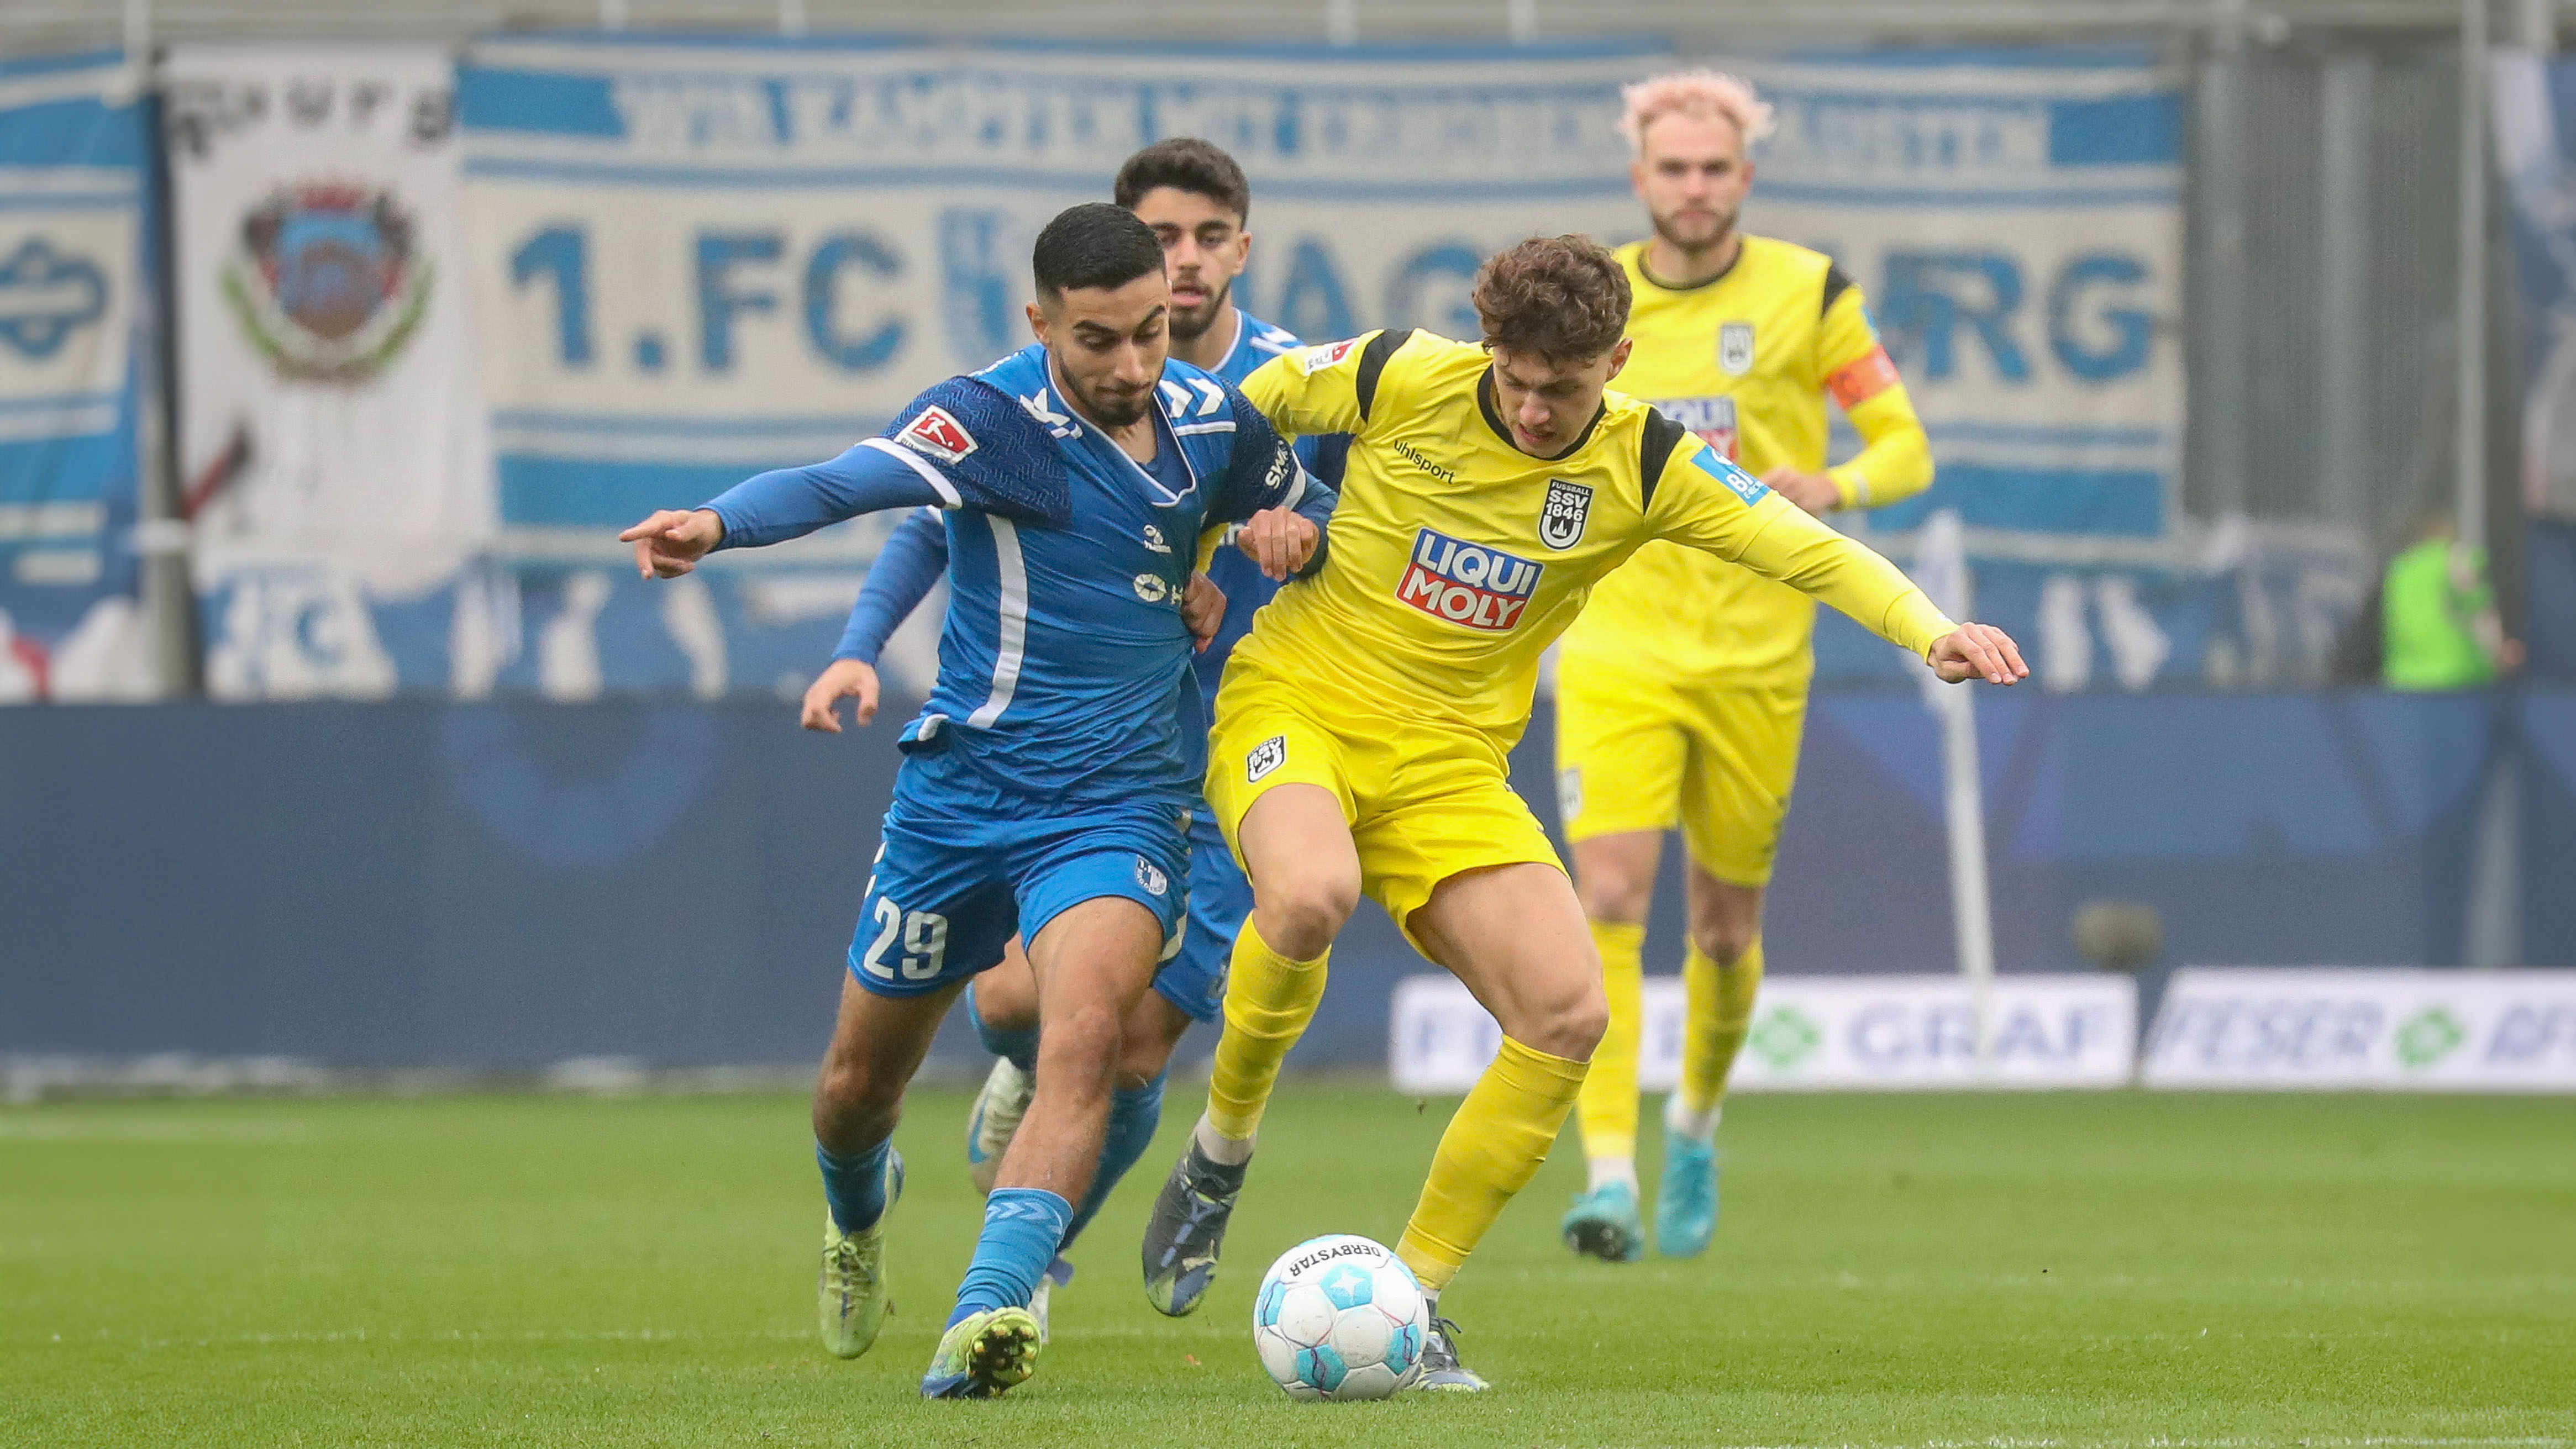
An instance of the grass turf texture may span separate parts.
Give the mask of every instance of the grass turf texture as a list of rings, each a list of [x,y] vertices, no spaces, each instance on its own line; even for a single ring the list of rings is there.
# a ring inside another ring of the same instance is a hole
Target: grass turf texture
[[[822,1212],[801,1102],[774,1096],[68,1103],[0,1110],[0,1442],[12,1444],[1498,1444],[1502,1445],[2561,1442],[2576,1440],[2576,1100],[2112,1096],[1748,1097],[1729,1110],[1725,1223],[1707,1259],[1618,1266],[1575,1260],[1554,1242],[1554,1220],[1581,1176],[1571,1137],[1447,1297],[1469,1362],[1498,1385],[1486,1396],[1303,1407],[1284,1400],[1257,1367],[1247,1313],[1262,1268],[1294,1240],[1335,1229],[1395,1239],[1448,1109],[1361,1087],[1295,1087],[1276,1103],[1218,1287],[1193,1319],[1162,1320],[1142,1301],[1135,1246],[1148,1201],[1195,1111],[1195,1093],[1176,1090],[1161,1139],[1082,1244],[1036,1379],[998,1402],[921,1404],[914,1395],[980,1217],[961,1159],[965,1093],[919,1092],[899,1138],[912,1170],[890,1252],[897,1315],[870,1356],[842,1364],[816,1345],[812,1289]]]

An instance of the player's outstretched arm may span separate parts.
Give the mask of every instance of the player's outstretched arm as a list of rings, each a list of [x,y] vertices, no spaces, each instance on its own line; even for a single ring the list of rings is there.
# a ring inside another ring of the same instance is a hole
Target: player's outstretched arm
[[[1712,552],[1829,604],[1877,634],[1924,659],[1943,679],[1955,682],[1973,678],[2009,685],[2028,673],[2011,639],[1993,626],[1959,624],[1947,618],[1910,579],[1876,551],[1841,534],[1760,485],[1694,438],[1676,448],[1662,474],[1649,519],[1657,535]]]
[[[621,540],[635,545],[639,568],[646,576],[669,578],[689,572],[703,555],[718,549],[761,546],[785,541],[864,513],[905,506],[956,503],[956,490],[934,484],[935,473],[910,465],[897,445],[872,438],[828,462],[765,472],[744,481],[697,510],[662,510],[620,534]]]

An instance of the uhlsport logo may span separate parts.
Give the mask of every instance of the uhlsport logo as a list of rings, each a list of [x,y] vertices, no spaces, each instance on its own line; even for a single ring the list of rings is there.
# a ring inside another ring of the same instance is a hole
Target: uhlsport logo
[[[53,357],[77,329],[97,321],[106,311],[107,287],[100,268],[85,258],[60,254],[42,237],[28,238],[0,264],[0,343],[32,362]]]
[[[1563,550],[1571,547],[1581,539],[1594,491],[1590,487],[1562,479],[1550,479],[1546,492],[1539,529],[1540,540],[1551,549]]]
[[[899,441],[906,446],[953,464],[961,461],[979,448],[977,442],[954,416],[938,405],[925,408],[899,435]]]
[[[1671,420],[1697,436],[1731,462],[1740,461],[1736,400],[1731,396],[1721,395],[1655,401],[1653,406]]]
[[[1420,530],[1411,561],[1397,589],[1399,600],[1427,614],[1478,632],[1505,633],[1515,628],[1534,593],[1543,565],[1488,546],[1475,544],[1426,528]]]
[[[372,378],[397,357],[421,323],[432,292],[435,270],[415,253],[415,222],[388,192],[352,183],[329,182],[280,188],[252,209],[241,223],[238,254],[225,267],[220,283],[249,339],[282,378],[355,384]]]

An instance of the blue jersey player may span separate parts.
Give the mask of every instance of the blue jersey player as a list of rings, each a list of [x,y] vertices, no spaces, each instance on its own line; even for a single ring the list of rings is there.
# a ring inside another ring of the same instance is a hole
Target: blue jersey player
[[[952,587],[937,688],[899,742],[905,754],[851,947],[838,1021],[816,1090],[814,1120],[828,1209],[821,1298],[826,1345],[845,1358],[865,1352],[883,1319],[883,1220],[903,1182],[890,1142],[903,1092],[955,995],[1019,933],[1026,939],[1045,1027],[1032,1102],[988,1196],[983,1231],[921,1391],[925,1397],[989,1397],[1029,1377],[1042,1339],[1028,1304],[1095,1172],[1126,1023],[1182,932],[1187,886],[1187,818],[1195,802],[1204,735],[1181,606],[1193,560],[1164,541],[1240,521],[1252,552],[1278,576],[1317,565],[1332,498],[1238,392],[1167,354],[1168,285],[1154,233],[1122,208],[1094,203],[1063,212],[1036,239],[1034,347],[921,394],[886,432],[828,463],[757,475],[699,510],[659,512],[624,533],[647,574],[675,577],[713,549],[774,543],[867,511],[934,504],[944,510]]]
[[[1114,197],[1151,226],[1162,243],[1174,300],[1169,328],[1173,354],[1232,384],[1300,341],[1294,335],[1250,317],[1232,304],[1231,284],[1249,259],[1249,184],[1230,155],[1206,140],[1175,137],[1139,151],[1118,172]],[[1124,1038],[1125,1056],[1098,1172],[1067,1233],[1068,1247],[1157,1131],[1169,1055],[1192,1022],[1213,1022],[1221,1009],[1226,966],[1236,934],[1251,905],[1251,891],[1209,812],[1193,812],[1188,926],[1178,956],[1163,965]],[[834,661],[805,697],[807,727],[837,731],[836,701],[856,693],[871,710],[877,681],[872,667],[893,630],[916,608],[947,565],[946,533],[935,515],[923,513],[900,526],[872,568]],[[985,1191],[1030,1100],[1039,1035],[1035,984],[1016,950],[1003,967],[978,979],[967,997],[979,1034],[998,1059],[970,1116],[967,1155],[976,1186]],[[1252,614],[1281,586],[1239,548],[1218,548],[1206,569],[1222,592],[1222,611],[1195,663],[1203,694],[1212,701],[1227,655],[1250,626]],[[1348,438],[1301,439],[1297,449],[1314,475],[1331,484]],[[1043,1325],[1050,1285],[1071,1276],[1071,1264],[1058,1261],[1031,1304]]]

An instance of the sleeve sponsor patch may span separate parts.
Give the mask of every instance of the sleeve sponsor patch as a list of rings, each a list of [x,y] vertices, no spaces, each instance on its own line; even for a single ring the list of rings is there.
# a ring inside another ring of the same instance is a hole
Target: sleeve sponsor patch
[[[1344,360],[1360,345],[1360,339],[1351,339],[1336,343],[1308,348],[1303,355],[1304,370],[1310,374],[1326,369]]]
[[[907,447],[952,464],[957,463],[976,451],[979,446],[974,438],[953,415],[944,408],[934,405],[926,408],[898,434],[898,441]]]
[[[1831,374],[1827,381],[1828,388],[1836,403],[1847,410],[1899,384],[1900,378],[1883,346],[1873,346],[1868,353]]]
[[[1691,465],[1723,484],[1748,506],[1757,504],[1770,493],[1769,489],[1741,468],[1721,457],[1713,449],[1703,448],[1691,453],[1689,460]]]

